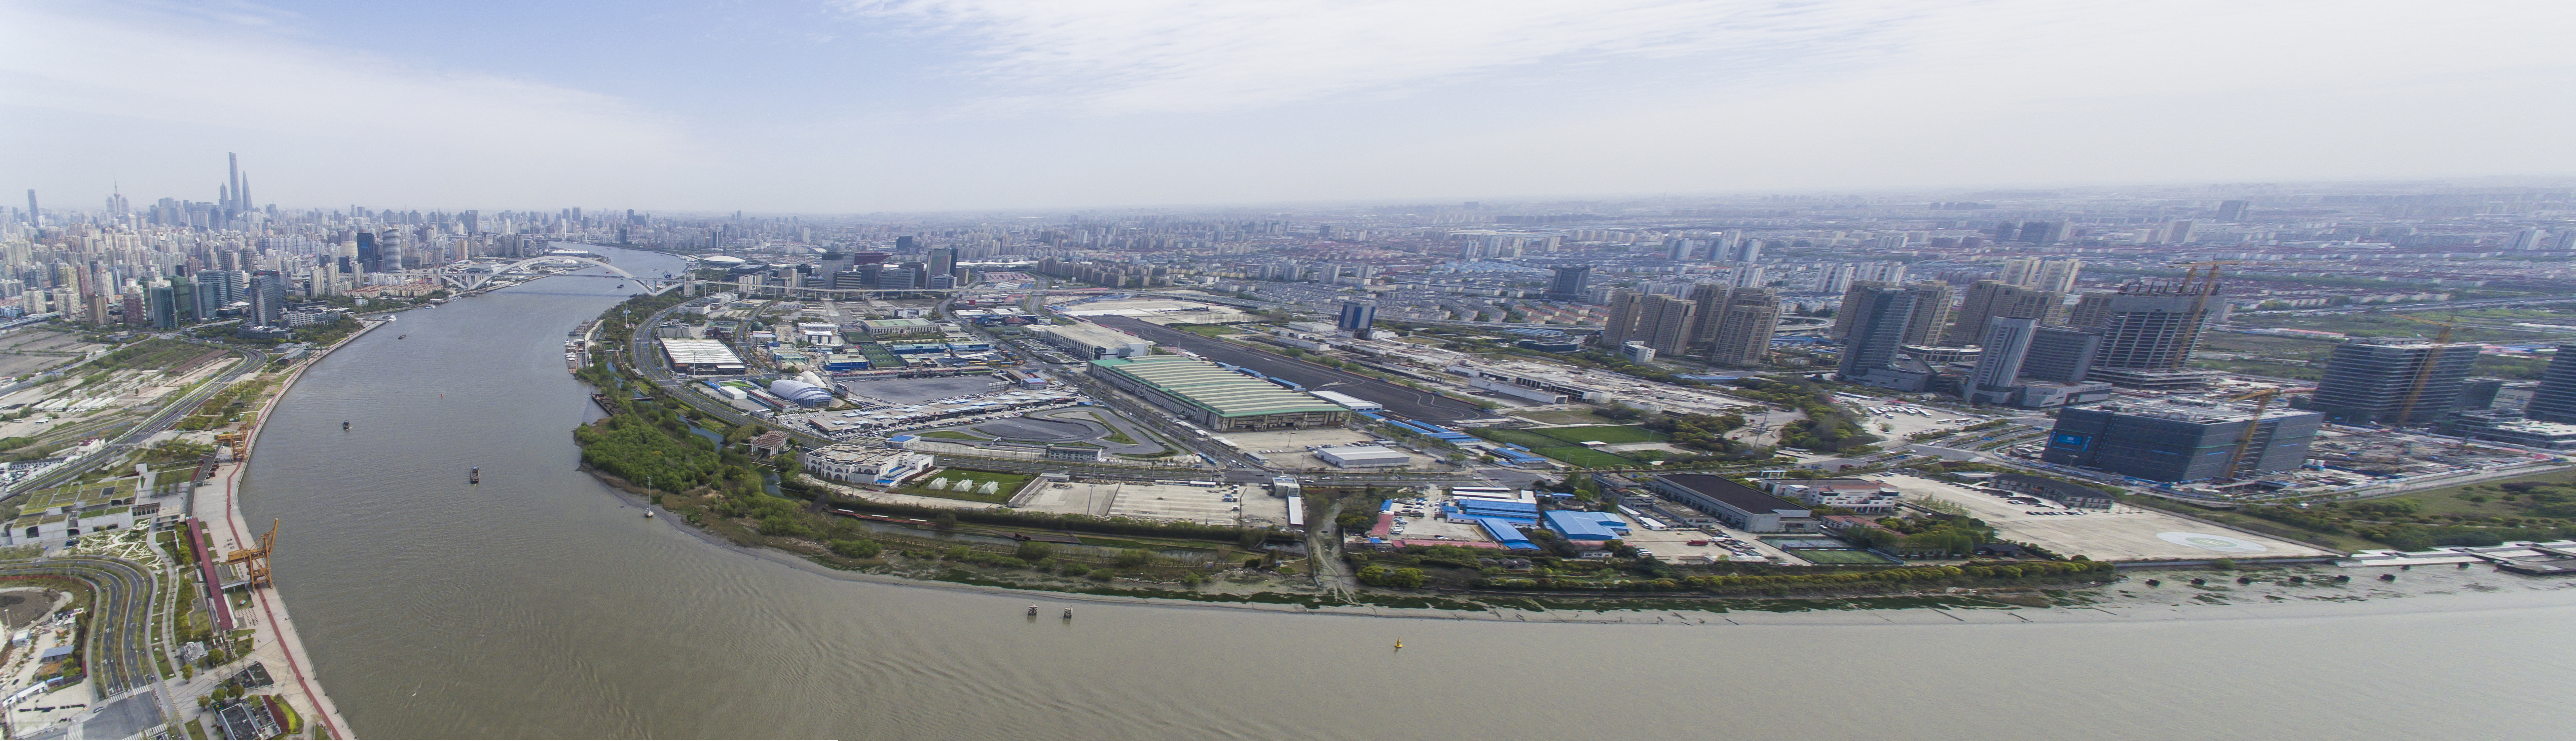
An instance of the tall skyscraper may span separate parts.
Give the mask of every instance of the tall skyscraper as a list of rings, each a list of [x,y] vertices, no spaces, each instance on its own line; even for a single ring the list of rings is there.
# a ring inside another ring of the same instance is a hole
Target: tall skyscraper
[[[280,271],[262,270],[251,273],[247,278],[246,297],[250,304],[249,311],[244,320],[247,325],[254,326],[277,325],[283,323],[288,280]]]
[[[1835,294],[1848,291],[1854,278],[1854,267],[1847,264],[1821,266],[1817,282],[1816,291],[1820,293]]]
[[[932,275],[954,275],[957,259],[957,249],[952,247],[931,248],[929,255],[929,263],[928,272]]]
[[[1630,290],[1621,289],[1612,292],[1607,303],[1610,309],[1604,330],[1598,337],[1600,346],[1615,351],[1634,335],[1637,324],[1642,295]]]
[[[2102,345],[2102,336],[2098,330],[2058,326],[2040,326],[2035,328],[2019,368],[2020,377],[2059,383],[2075,383],[2084,381],[2090,372]]]
[[[1691,258],[1693,241],[1676,237],[1668,240],[1668,259],[1675,261],[1685,261]]]
[[[1919,294],[1904,336],[1904,344],[1934,345],[1938,343],[1947,331],[1954,310],[1952,289],[1947,283],[1921,282],[1906,285],[1905,290]]]
[[[1546,293],[1547,298],[1562,300],[1576,300],[1586,295],[1591,268],[1587,266],[1554,267],[1554,273]]]
[[[1846,382],[1862,382],[1874,372],[1896,367],[1907,330],[1926,293],[1880,285],[1856,286],[1840,311],[1848,313],[1851,320],[1837,370]]]
[[[2571,424],[2576,424],[2576,343],[2560,345],[2545,370],[2539,385],[2524,410],[2525,417],[2535,420]]]
[[[2191,241],[2195,224],[2193,220],[2177,220],[2168,222],[2163,229],[2163,239],[2166,244],[2183,244]]]
[[[2064,294],[2027,288],[1996,280],[1980,280],[1970,287],[1942,343],[1954,346],[1973,344],[1983,338],[1989,321],[1997,317],[2034,318],[2044,324],[2058,322],[2063,311]]]
[[[2242,223],[2250,210],[2250,201],[2242,200],[2226,200],[2220,204],[2217,214],[2217,220],[2221,222],[2234,223]]]
[[[2011,403],[2017,380],[2039,326],[2039,320],[2030,318],[1998,317],[1988,323],[1988,328],[1979,340],[1982,350],[1977,364],[1962,389],[1964,398],[1971,403]]]
[[[1760,365],[1767,362],[1768,352],[1781,315],[1781,309],[1776,294],[1766,288],[1744,288],[1731,291],[1721,309],[1722,315],[1715,323],[1709,358],[1712,363],[1745,366]]]
[[[26,223],[32,227],[37,227],[42,225],[37,195],[35,189],[27,189],[26,194],[27,200]]]
[[[2476,344],[2393,343],[2387,344],[2356,341],[2337,345],[2309,408],[2324,414],[2329,421],[2348,424],[2383,423],[2402,426],[2429,423],[2447,415],[2459,401],[2461,387],[2481,349]]]
[[[1342,301],[1340,305],[1337,329],[1363,335],[1372,328],[1376,308],[1374,304],[1355,301]]]
[[[1687,300],[1661,295],[1649,295],[1644,298],[1638,314],[1638,322],[1633,339],[1642,341],[1662,355],[1677,355],[1686,352],[1693,338],[1691,321],[1694,304]]]
[[[1835,338],[1846,338],[1857,321],[1857,314],[1852,311],[1862,297],[1866,296],[1870,291],[1886,287],[1892,284],[1875,280],[1857,279],[1849,282],[1834,318],[1834,323],[1828,331],[1829,336]]]
[[[2102,329],[2103,345],[2093,373],[2118,377],[2101,379],[2130,386],[2166,385],[2148,376],[2154,374],[2172,374],[2184,371],[2199,339],[2224,304],[2213,297],[2196,296],[2191,287],[2174,284],[2151,284],[2140,282],[2125,286],[2116,293],[2089,293],[2075,306],[2069,325]],[[2206,383],[2206,375],[2189,378],[2173,376],[2169,379],[2190,385]]]
[[[1702,344],[1714,339],[1723,306],[1729,296],[1729,287],[1715,283],[1701,282],[1693,285],[1684,297],[1693,304],[1691,337],[1690,344]]]

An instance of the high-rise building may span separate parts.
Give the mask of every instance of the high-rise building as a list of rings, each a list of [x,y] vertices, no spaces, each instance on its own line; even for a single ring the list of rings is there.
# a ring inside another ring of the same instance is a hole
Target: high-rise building
[[[1760,365],[1767,362],[1768,352],[1781,315],[1781,309],[1776,293],[1764,288],[1743,288],[1730,291],[1721,309],[1722,316],[1715,322],[1709,357],[1712,363],[1743,366]]]
[[[2512,238],[2507,248],[2513,250],[2530,250],[2541,249],[2543,242],[2544,230],[2536,228],[2526,228],[2518,231]]]
[[[2174,284],[2133,283],[2114,293],[2088,293],[2073,310],[2069,325],[2102,329],[2103,347],[2095,365],[2095,374],[2119,370],[2118,378],[2101,378],[2125,385],[2160,386],[2146,375],[2183,373],[2200,338],[2224,304],[2212,298],[2196,295],[2191,287]],[[2204,373],[2188,380],[2191,386],[2207,382]]]
[[[1971,286],[1942,342],[1953,347],[1974,344],[1984,337],[1988,321],[2000,317],[2024,318],[2038,320],[2043,324],[2055,323],[2062,320],[2064,294],[2032,289],[1995,280],[1980,280]]]
[[[1667,240],[1668,258],[1673,261],[1686,261],[1691,257],[1694,240],[1676,237]]]
[[[1906,285],[1905,290],[1919,294],[1913,313],[1905,330],[1904,344],[1935,345],[1939,343],[1948,329],[1954,311],[1953,292],[1950,284],[1934,282],[1921,282]]]
[[[1684,297],[1693,304],[1691,338],[1691,344],[1702,344],[1710,341],[1714,338],[1724,305],[1729,295],[1728,287],[1714,283],[1695,283]]]
[[[2217,221],[2231,223],[2242,223],[2250,210],[2250,201],[2242,200],[2226,200],[2220,204],[2217,214]]]
[[[2189,404],[2159,401],[2107,404],[2094,408],[2068,408],[2061,412],[2041,459],[2047,463],[2091,468],[2152,481],[2177,482],[2292,470],[2303,464],[2310,444],[2324,419],[2321,414],[2272,406],[2257,416],[2253,407],[2237,403]],[[2241,441],[2247,450],[2234,472],[2227,469]],[[2249,441],[2246,434],[2248,426],[2254,429]]]
[[[1692,316],[1694,305],[1691,301],[1663,295],[1649,295],[1644,298],[1638,314],[1638,323],[1632,339],[1642,341],[1662,355],[1679,355],[1686,352],[1692,341]]]
[[[358,268],[367,272],[380,272],[380,250],[375,232],[360,231],[355,234],[355,261]]]
[[[2162,230],[2162,237],[2165,244],[2182,244],[2190,242],[2193,237],[2195,222],[2191,220],[2177,220],[2167,222]]]
[[[933,276],[946,275],[954,275],[957,259],[957,249],[953,247],[942,247],[930,249],[928,273]]]
[[[2576,343],[2560,345],[2545,370],[2538,386],[2524,409],[2525,416],[2534,420],[2576,425]]]
[[[245,300],[249,301],[249,311],[243,320],[247,326],[281,325],[284,320],[286,293],[289,289],[288,280],[281,271],[261,270],[247,275]]]
[[[1838,314],[1838,319],[1847,315],[1850,321],[1837,371],[1846,382],[1862,382],[1874,372],[1897,367],[1906,332],[1925,293],[1881,285],[1862,286],[1857,282]]]
[[[2038,326],[2034,331],[2018,371],[2021,377],[2056,383],[2078,383],[2086,379],[2100,350],[2102,337],[2098,330],[2057,326]]]
[[[2430,423],[2451,412],[2459,400],[2462,385],[2481,349],[2476,344],[2393,343],[2387,344],[2355,341],[2337,345],[2309,408],[2324,414],[2329,421],[2347,424],[2382,423],[2402,426]]]
[[[1337,329],[1364,336],[1372,327],[1376,308],[1374,304],[1355,301],[1343,301],[1340,305]]]
[[[1643,294],[1622,289],[1611,292],[1607,304],[1610,308],[1603,332],[1598,337],[1599,345],[1614,351],[1623,346],[1635,332]]]
[[[1591,268],[1587,266],[1554,267],[1554,273],[1546,293],[1547,298],[1562,300],[1577,300],[1586,294]]]
[[[1848,290],[1854,278],[1854,267],[1847,264],[1825,265],[1820,268],[1815,291],[1819,293],[1834,294],[1842,293]]]
[[[185,284],[166,284],[154,285],[149,289],[147,301],[151,325],[157,329],[172,329],[178,327],[183,318],[182,302],[179,291]]]
[[[1982,350],[1977,364],[1962,388],[1964,398],[1971,403],[2011,403],[2016,392],[2016,382],[2039,326],[2039,319],[1997,316],[1987,323],[1987,328],[1979,340]]]
[[[1840,339],[1848,336],[1853,325],[1857,322],[1856,314],[1851,311],[1858,301],[1870,291],[1894,284],[1874,280],[1856,279],[1849,282],[1834,318],[1834,323],[1828,331],[1830,337]]]

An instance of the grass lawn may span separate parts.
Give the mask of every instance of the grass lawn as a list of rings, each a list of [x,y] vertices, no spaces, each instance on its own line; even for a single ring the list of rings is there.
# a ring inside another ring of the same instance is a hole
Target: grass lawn
[[[927,438],[984,441],[988,438],[962,432],[947,430],[939,430],[919,434],[918,436]]]
[[[1670,436],[1632,425],[1604,425],[1594,426],[1538,429],[1532,432],[1569,443],[1600,442],[1614,444],[1666,441]]]
[[[1585,410],[1558,410],[1537,412],[1516,412],[1512,415],[1536,422],[1548,424],[1614,424],[1614,421]]]
[[[1580,446],[1537,447],[1532,452],[1573,466],[1590,467],[1627,467],[1640,465],[1640,462],[1611,453]]]
[[[1837,565],[1846,564],[1888,564],[1894,562],[1884,557],[1866,551],[1856,550],[1798,549],[1786,551],[1792,555],[1819,564]]]
[[[2576,486],[2576,471],[2562,471],[2431,490],[2389,498],[2416,501],[2423,505],[2421,516],[2426,519],[2447,514],[2483,517],[2525,516],[2525,510],[2501,499],[2506,492],[2498,487],[2507,483],[2536,483],[2563,486]],[[2470,497],[2488,499],[2484,502],[2472,501]]]
[[[913,485],[899,489],[898,493],[940,498],[992,503],[1004,503],[1035,474],[991,472],[967,469],[945,469],[915,480]],[[983,483],[989,481],[1000,482],[993,494],[974,493]],[[932,480],[946,478],[950,486],[944,489],[931,489]],[[974,485],[961,488],[957,485],[966,480],[974,481]]]
[[[1561,446],[1563,441],[1525,430],[1479,428],[1469,430],[1470,434],[1493,442],[1518,445],[1535,450],[1539,448]]]

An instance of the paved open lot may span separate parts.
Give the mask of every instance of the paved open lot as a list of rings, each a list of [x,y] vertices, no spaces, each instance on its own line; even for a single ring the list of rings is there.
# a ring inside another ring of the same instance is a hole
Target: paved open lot
[[[1261,526],[1287,525],[1287,506],[1284,498],[1272,496],[1262,484],[1221,484],[1211,487],[1185,485],[1101,481],[1043,483],[1012,503],[1014,507],[1039,511],[1196,522],[1205,524]],[[1234,495],[1238,501],[1224,501],[1227,495]]]
[[[894,404],[918,404],[939,399],[977,394],[999,390],[1008,384],[987,376],[957,376],[941,378],[890,379],[866,381],[843,382],[844,386],[855,393]]]
[[[1407,419],[1443,423],[1489,417],[1488,413],[1472,404],[1362,376],[1235,345],[1188,332],[1173,330],[1129,317],[1101,316],[1092,318],[1098,323],[1160,344],[1193,351],[1213,361],[1234,364],[1303,385],[1308,391],[1331,390],[1382,404],[1388,412]]]
[[[1971,515],[1995,527],[2002,538],[2035,544],[2065,556],[2084,555],[2099,561],[2325,556],[2333,554],[2317,548],[2233,530],[2162,512],[2119,504],[2111,511],[2071,510],[2043,500],[2036,504],[2016,503],[1966,486],[1911,476],[1893,475],[1884,478],[1911,497],[1930,496],[1967,506]]]

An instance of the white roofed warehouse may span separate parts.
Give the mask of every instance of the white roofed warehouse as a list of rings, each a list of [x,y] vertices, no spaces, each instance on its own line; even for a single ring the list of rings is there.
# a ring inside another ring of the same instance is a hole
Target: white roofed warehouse
[[[1144,398],[1214,431],[1290,429],[1341,425],[1351,412],[1339,405],[1226,370],[1210,362],[1174,355],[1150,355],[1133,358],[1094,360],[1090,370],[1111,385]]]
[[[701,339],[661,338],[660,342],[667,359],[675,371],[696,375],[727,375],[745,373],[744,362],[721,341]]]
[[[1329,447],[1316,450],[1315,455],[1320,459],[1335,466],[1345,468],[1394,467],[1408,466],[1412,461],[1406,454],[1381,446],[1364,446]]]

